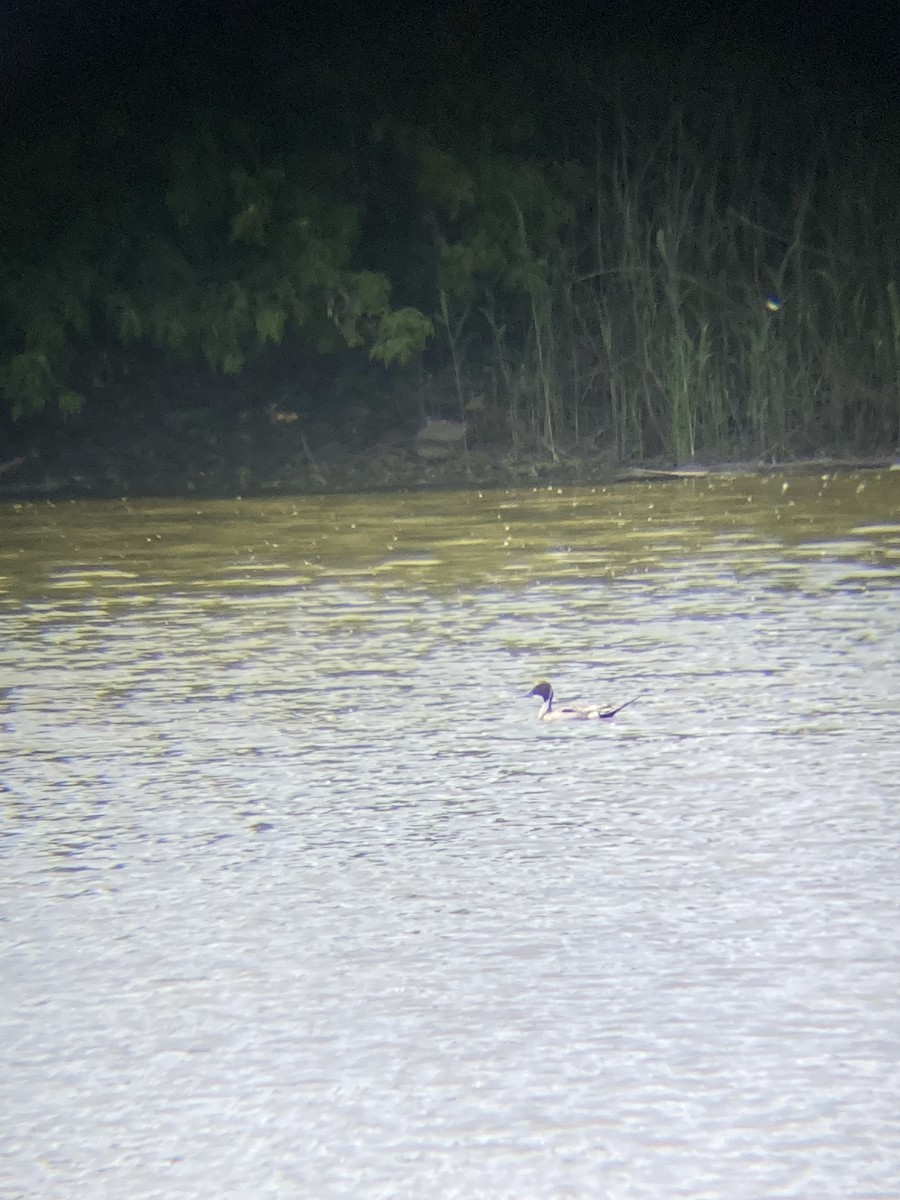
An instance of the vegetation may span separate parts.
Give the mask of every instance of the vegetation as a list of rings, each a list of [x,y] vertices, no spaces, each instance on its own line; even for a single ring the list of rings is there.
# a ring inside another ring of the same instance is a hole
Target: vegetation
[[[749,64],[687,87],[655,96],[648,80],[671,77],[671,65],[630,60],[598,82],[570,60],[522,95],[475,78],[454,93],[403,103],[367,93],[351,109],[337,99],[283,87],[278,113],[195,113],[188,128],[134,132],[137,122],[107,112],[37,139],[32,132],[6,137],[0,207],[0,402],[18,420],[52,408],[71,415],[88,403],[97,371],[149,349],[235,377],[261,355],[273,362],[297,345],[337,375],[344,356],[365,354],[408,379],[412,367],[447,381],[443,415],[462,415],[479,443],[555,459],[574,453],[617,459],[773,456],[892,447],[900,432],[900,268],[894,142],[858,136],[809,93],[788,105],[764,74],[748,82]]]
[[[280,344],[289,324],[301,329],[321,353],[368,343],[372,356],[387,364],[406,361],[424,346],[432,325],[422,313],[390,307],[391,282],[383,273],[354,269],[351,260],[360,218],[353,206],[308,187],[305,163],[297,156],[265,155],[253,126],[207,118],[148,161],[137,158],[115,127],[101,128],[99,149],[88,131],[71,131],[58,146],[20,144],[7,160],[23,171],[30,188],[9,203],[6,244],[2,248],[2,309],[5,358],[0,369],[0,388],[15,417],[38,411],[52,401],[69,414],[80,409],[85,398],[70,388],[66,377],[80,344],[130,346],[143,341],[176,354],[199,358],[226,375],[240,373],[249,355],[270,343]],[[99,150],[103,169],[84,171],[79,162]],[[57,180],[69,185],[61,196]]]

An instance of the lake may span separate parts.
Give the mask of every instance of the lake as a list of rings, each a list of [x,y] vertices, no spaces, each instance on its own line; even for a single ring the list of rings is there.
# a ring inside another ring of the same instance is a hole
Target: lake
[[[259,500],[33,504],[0,506],[0,795],[3,801],[0,972],[0,1195],[5,1200],[244,1198],[726,1200],[890,1198],[900,1193],[900,471],[710,477],[606,487]],[[551,679],[560,701],[635,702],[611,722],[543,723],[528,692],[537,679]]]

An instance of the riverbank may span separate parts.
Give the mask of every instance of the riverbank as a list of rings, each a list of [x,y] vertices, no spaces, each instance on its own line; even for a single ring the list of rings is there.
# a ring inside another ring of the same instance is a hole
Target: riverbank
[[[104,419],[35,432],[13,428],[0,451],[0,500],[117,498],[124,495],[221,497],[471,487],[567,486],[695,475],[726,471],[756,472],[887,468],[898,460],[889,450],[871,455],[810,455],[783,462],[767,458],[729,461],[725,459],[679,464],[658,460],[624,465],[602,450],[591,452],[521,450],[515,453],[506,445],[462,445],[444,462],[421,456],[413,431],[390,430],[368,444],[351,429],[305,429],[299,421],[282,422],[276,409],[258,413],[238,412],[229,420],[211,419],[207,410],[187,411],[154,420]]]

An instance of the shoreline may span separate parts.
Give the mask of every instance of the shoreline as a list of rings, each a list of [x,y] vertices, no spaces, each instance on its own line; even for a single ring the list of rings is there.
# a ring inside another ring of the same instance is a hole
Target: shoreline
[[[24,464],[15,460],[0,463],[0,504],[136,498],[206,499],[211,500],[364,493],[539,488],[604,487],[632,483],[670,482],[725,476],[797,475],[851,471],[900,471],[900,460],[879,456],[820,456],[786,460],[718,462],[670,467],[652,462],[609,469],[593,467],[587,463],[528,463],[520,470],[455,470],[415,469],[415,462],[394,476],[371,480],[364,469],[356,468],[338,478],[336,470],[301,479],[289,472],[291,478],[216,480],[203,471],[199,479],[183,478],[176,471],[166,484],[156,476],[150,481],[141,478],[92,480],[79,473],[68,478],[52,477],[15,479],[16,470]]]
[[[632,482],[666,481],[732,474],[796,474],[839,471],[900,470],[900,458],[888,451],[876,454],[824,453],[781,459],[756,457],[710,458],[678,465],[658,458],[631,464],[617,463],[608,453],[560,452],[555,462],[549,452],[512,453],[509,447],[487,446],[464,449],[445,461],[427,461],[416,453],[414,438],[400,432],[369,445],[346,445],[333,438],[313,446],[299,429],[279,430],[268,427],[170,429],[145,426],[127,430],[109,428],[68,435],[64,428],[48,437],[44,445],[7,445],[0,459],[0,502],[10,503],[131,497],[228,499],[247,497],[496,488],[603,486]]]

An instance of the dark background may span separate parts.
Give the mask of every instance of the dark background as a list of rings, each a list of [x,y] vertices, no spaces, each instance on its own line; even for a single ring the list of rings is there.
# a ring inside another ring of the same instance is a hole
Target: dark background
[[[72,4],[66,0],[12,0],[0,14],[0,150],[6,175],[16,177],[8,147],[26,144],[33,149],[76,128],[87,157],[69,169],[101,183],[110,167],[83,131],[118,121],[135,164],[127,185],[140,194],[143,170],[149,183],[153,147],[165,145],[207,112],[245,119],[267,130],[267,152],[318,156],[353,126],[359,147],[382,117],[427,129],[437,143],[464,153],[466,136],[490,109],[484,125],[523,162],[580,159],[589,173],[597,109],[603,104],[605,72],[627,60],[634,93],[646,85],[648,130],[689,96],[718,95],[724,79],[754,116],[750,149],[771,138],[775,196],[795,150],[798,157],[810,145],[810,131],[831,131],[834,146],[850,131],[879,171],[896,160],[900,110],[897,21],[888,5],[662,4],[423,3],[410,7],[346,4],[170,2]],[[435,318],[434,266],[420,266],[422,214],[414,209],[414,184],[385,179],[369,192],[354,267],[386,273],[393,285],[392,303],[412,305]],[[268,374],[254,378],[260,406],[280,371],[331,409],[340,430],[350,430],[361,388],[345,402],[339,361],[333,355],[324,374],[296,330],[279,349],[265,348]],[[84,421],[109,425],[119,383],[94,396],[89,389],[94,366],[86,359],[99,342],[94,329],[75,349],[72,385],[89,396]],[[860,424],[850,415],[834,423],[835,437],[879,447],[896,435],[887,401],[876,399]],[[425,360],[428,371],[449,375],[449,359],[434,337]],[[774,259],[791,236],[791,215],[786,207],[780,229],[772,218]],[[248,402],[233,378],[220,383],[235,412]],[[883,396],[888,379],[862,379],[866,395]],[[32,437],[0,412],[7,439]],[[33,415],[43,429],[59,416],[47,404]],[[59,176],[49,181],[64,205],[71,180]],[[533,123],[526,133],[508,133],[525,109]],[[360,377],[371,371],[364,353],[357,350],[353,368]],[[404,402],[386,406],[383,426],[395,422]],[[169,394],[186,394],[181,374]],[[28,212],[28,196],[18,195],[18,212]],[[141,346],[124,348],[128,355],[150,354]],[[421,413],[410,408],[403,418],[414,423]],[[666,448],[664,429],[651,448]],[[823,344],[836,326],[822,327]],[[779,429],[782,449],[791,440]]]
[[[318,6],[283,2],[226,4],[203,0],[191,4],[152,0],[139,4],[104,2],[75,6],[64,0],[15,0],[3,7],[1,68],[7,109],[20,112],[34,106],[106,105],[139,95],[148,102],[175,112],[183,104],[214,97],[257,101],[280,73],[317,61],[346,74],[350,83],[361,73],[398,86],[426,87],[440,58],[441,44],[450,30],[469,30],[473,53],[497,72],[515,71],[517,55],[571,48],[601,61],[626,45],[638,43],[695,50],[694,69],[701,78],[711,56],[746,51],[769,58],[775,71],[811,81],[844,104],[886,113],[897,102],[898,81],[897,19],[888,6],[862,2],[849,6],[779,4],[717,5],[580,4],[555,6],[532,3],[423,3],[408,8],[357,3]]]

